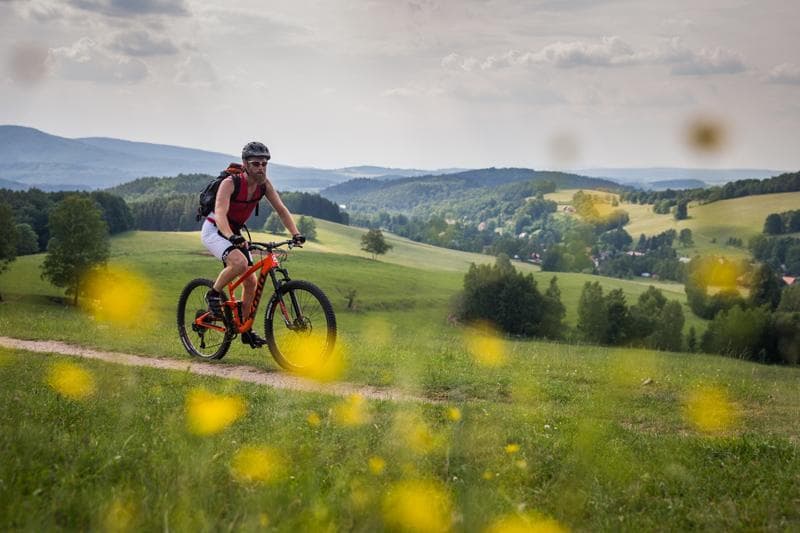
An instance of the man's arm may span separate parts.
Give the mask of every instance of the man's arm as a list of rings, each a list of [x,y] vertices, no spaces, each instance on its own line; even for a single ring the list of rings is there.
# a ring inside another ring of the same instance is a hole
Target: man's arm
[[[216,197],[214,213],[215,222],[219,232],[227,239],[234,233],[229,224],[227,214],[230,207],[230,201],[234,188],[233,180],[228,178],[223,180],[218,189]]]
[[[299,234],[299,232],[291,215],[287,207],[283,203],[277,192],[269,181],[266,182],[266,192],[265,196],[281,220],[283,224],[292,236]]]

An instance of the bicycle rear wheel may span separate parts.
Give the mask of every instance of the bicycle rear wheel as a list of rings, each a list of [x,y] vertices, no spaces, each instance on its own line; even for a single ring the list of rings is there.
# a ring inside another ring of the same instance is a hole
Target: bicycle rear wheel
[[[208,279],[198,278],[189,282],[183,290],[178,301],[177,314],[177,325],[180,338],[184,347],[190,355],[209,360],[220,359],[226,354],[235,335],[226,325],[223,319],[214,317],[209,311],[205,298],[207,291],[213,288],[213,282]]]
[[[281,367],[293,372],[302,372],[315,370],[321,368],[330,356],[334,347],[337,333],[335,316],[332,305],[321,289],[309,282],[295,280],[283,284],[270,300],[265,315],[265,336],[270,352]]]

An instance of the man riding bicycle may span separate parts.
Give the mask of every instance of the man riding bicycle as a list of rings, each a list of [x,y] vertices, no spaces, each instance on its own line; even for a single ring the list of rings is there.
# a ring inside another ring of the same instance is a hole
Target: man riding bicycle
[[[298,230],[289,211],[267,177],[266,167],[270,156],[268,148],[260,142],[250,142],[242,149],[243,173],[229,176],[220,183],[213,212],[206,217],[201,230],[201,241],[213,255],[223,261],[224,266],[206,297],[210,310],[217,316],[221,317],[224,297],[221,292],[228,284],[241,275],[253,264],[245,238],[241,235],[241,231],[262,197],[266,197],[285,227],[291,234],[296,245],[304,243],[306,239]],[[257,278],[254,272],[243,281],[242,313],[245,318],[250,314],[257,282]],[[265,344],[265,340],[251,330],[241,334],[242,342],[256,348]]]

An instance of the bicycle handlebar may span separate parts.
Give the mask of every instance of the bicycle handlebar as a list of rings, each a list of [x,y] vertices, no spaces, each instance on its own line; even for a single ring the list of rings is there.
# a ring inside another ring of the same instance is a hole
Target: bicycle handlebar
[[[289,239],[289,240],[277,242],[269,242],[265,243],[252,241],[248,243],[248,250],[264,250],[270,252],[275,249],[283,246],[287,246],[290,249],[294,247],[302,247],[301,245],[296,243],[293,239]]]

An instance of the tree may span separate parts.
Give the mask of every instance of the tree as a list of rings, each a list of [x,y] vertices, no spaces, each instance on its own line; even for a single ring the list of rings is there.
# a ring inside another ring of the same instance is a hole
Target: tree
[[[110,254],[107,224],[103,221],[100,211],[89,197],[75,195],[70,195],[56,205],[49,217],[49,229],[51,238],[48,244],[48,253],[42,266],[42,278],[50,281],[53,285],[66,288],[66,293],[73,296],[73,304],[77,305],[83,276],[94,267],[105,264]]]
[[[280,234],[284,233],[285,229],[283,224],[278,215],[273,212],[267,219],[264,225],[264,230],[270,233],[275,234]]]
[[[624,343],[628,338],[630,330],[630,314],[626,302],[624,293],[622,289],[613,289],[605,297],[604,305],[606,312],[606,328],[603,341],[604,344],[617,345]]]
[[[686,342],[686,347],[689,352],[694,353],[698,350],[698,344],[696,331],[694,326],[691,326],[687,335]]]
[[[685,322],[683,311],[680,303],[674,300],[670,300],[664,306],[656,322],[656,326],[651,338],[651,346],[657,350],[679,351],[682,349],[682,330]]]
[[[13,213],[11,207],[4,203],[0,203],[0,226],[5,233],[4,238],[0,240],[0,274],[6,270],[11,262],[15,260],[17,253],[16,247],[17,243],[17,233]],[[0,294],[0,301],[2,301],[2,297]]]
[[[800,313],[800,283],[795,283],[794,285],[783,288],[779,305],[777,310],[780,312],[788,312],[786,313],[796,312]]]
[[[561,300],[561,292],[557,283],[557,276],[552,276],[549,286],[544,296],[544,312],[541,319],[540,332],[541,336],[551,339],[559,339],[563,337],[565,327],[563,321],[566,314],[566,310]]]
[[[763,232],[770,235],[776,235],[784,233],[784,225],[783,220],[779,214],[773,213],[768,215],[765,221]]]
[[[299,219],[297,224],[299,232],[305,236],[309,240],[316,240],[317,235],[316,232],[316,225],[314,219],[311,217],[301,216]]]
[[[764,305],[768,306],[770,310],[775,310],[779,303],[781,298],[781,281],[768,264],[763,263],[754,271],[749,298],[750,304],[756,307]]]
[[[786,249],[785,258],[785,266],[788,273],[792,275],[796,276],[800,275],[800,244],[791,246]]]
[[[631,336],[635,339],[640,339],[643,341],[651,336],[656,328],[658,318],[667,302],[661,291],[653,286],[649,286],[647,290],[639,296],[637,303],[630,308]]]
[[[689,247],[693,245],[693,239],[692,230],[688,228],[684,228],[680,231],[678,239],[681,244],[686,247]]]
[[[677,220],[684,220],[688,218],[688,200],[682,200],[677,203],[676,209],[673,217]]]
[[[788,232],[791,233],[800,232],[800,210],[795,210],[790,212],[788,219]]]
[[[608,321],[603,294],[603,290],[598,282],[586,282],[583,288],[578,305],[578,318],[577,327],[578,333],[582,340],[595,343],[601,343],[604,341],[608,327]]]
[[[508,333],[529,336],[545,336],[551,338],[558,334],[560,320],[546,314],[552,312],[558,315],[561,302],[557,300],[558,290],[553,281],[548,292],[549,296],[543,296],[539,291],[536,282],[531,274],[525,275],[516,271],[507,256],[501,255],[497,257],[495,265],[478,265],[472,264],[464,278],[464,290],[457,313],[461,319],[468,321],[481,320],[489,320],[500,329]]]
[[[382,233],[379,229],[371,229],[361,237],[361,249],[371,254],[373,260],[377,258],[375,256],[384,254],[393,247],[391,244],[387,244]]]
[[[16,247],[17,256],[29,255],[38,253],[39,249],[38,240],[38,236],[31,226],[28,224],[16,224],[16,238],[17,242]]]

